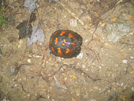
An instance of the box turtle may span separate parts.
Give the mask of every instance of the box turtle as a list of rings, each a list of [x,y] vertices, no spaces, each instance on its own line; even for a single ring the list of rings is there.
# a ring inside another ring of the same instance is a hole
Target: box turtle
[[[77,33],[70,30],[58,30],[56,31],[51,35],[49,45],[50,53],[55,54],[53,55],[66,58],[70,58],[75,57],[80,53],[81,49],[82,41],[82,37],[78,34]]]

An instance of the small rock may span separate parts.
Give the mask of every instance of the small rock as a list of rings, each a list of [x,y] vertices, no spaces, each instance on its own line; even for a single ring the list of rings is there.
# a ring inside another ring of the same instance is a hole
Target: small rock
[[[124,60],[121,62],[126,63],[128,62],[128,60]]]
[[[73,19],[71,19],[70,24],[70,26],[76,27],[77,25],[77,20]]]
[[[90,99],[92,100],[88,100],[91,101],[96,101],[96,99]]]
[[[82,59],[83,57],[83,53],[82,52],[75,58]]]
[[[130,56],[130,59],[134,59],[134,56]]]
[[[86,39],[85,42],[88,42],[88,39]]]
[[[101,66],[98,67],[101,69]]]
[[[134,91],[134,87],[132,87],[131,90]]]
[[[10,74],[11,72],[11,75],[14,71],[16,69],[12,66],[9,66],[8,70]]]
[[[82,67],[85,68],[85,65],[82,64]]]
[[[31,59],[27,59],[27,62],[30,63],[31,63]]]

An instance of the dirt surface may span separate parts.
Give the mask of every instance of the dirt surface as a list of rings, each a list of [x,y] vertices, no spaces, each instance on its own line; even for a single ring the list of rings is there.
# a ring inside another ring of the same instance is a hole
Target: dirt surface
[[[85,2],[82,2],[82,0],[68,0],[56,2],[49,2],[42,0],[38,0],[37,4],[37,10],[35,10],[36,16],[36,21],[32,22],[32,26],[37,26],[42,29],[43,29],[45,37],[45,43],[36,42],[27,48],[27,38],[19,39],[18,32],[20,31],[16,29],[16,26],[24,20],[28,20],[28,11],[26,8],[22,8],[24,1],[18,0],[14,1],[10,0],[8,2],[9,12],[7,12],[8,18],[8,24],[3,25],[0,34],[0,101],[134,101],[134,18],[132,10],[134,9],[134,6],[129,2],[118,4],[111,9],[105,11],[105,13],[100,16],[104,20],[98,18],[97,16],[96,20],[91,17],[88,11],[90,9],[89,6],[85,6]],[[48,46],[49,46],[49,40],[52,33],[59,29],[66,30],[71,30],[76,32],[82,36],[83,40],[81,52],[82,58],[76,58],[76,57],[67,59],[59,57],[56,57],[50,53]],[[111,42],[107,40],[107,33],[104,33],[105,24],[109,22],[121,22],[130,23],[131,31],[126,35],[121,38],[116,42]],[[96,27],[97,24],[97,30],[93,33]],[[107,5],[104,1],[102,4]],[[98,25],[95,21],[99,21]],[[111,18],[117,19],[115,21]]]

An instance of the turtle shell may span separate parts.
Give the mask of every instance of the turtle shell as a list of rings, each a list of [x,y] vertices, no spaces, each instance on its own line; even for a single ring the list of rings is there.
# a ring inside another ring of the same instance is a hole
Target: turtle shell
[[[78,34],[77,33],[70,30],[58,30],[56,31],[52,34],[50,38],[49,45],[50,53],[55,54],[53,55],[66,58],[70,58],[75,57],[80,53],[81,49],[82,41],[82,37]]]

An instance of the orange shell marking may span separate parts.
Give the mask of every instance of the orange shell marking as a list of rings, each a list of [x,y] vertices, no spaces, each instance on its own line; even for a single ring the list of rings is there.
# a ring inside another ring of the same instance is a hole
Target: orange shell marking
[[[50,43],[51,45],[53,41],[53,38],[51,38]]]
[[[66,42],[66,39],[63,39],[63,42]]]
[[[77,43],[73,42],[72,41],[71,46],[75,46],[76,44]]]
[[[60,31],[56,31],[54,35],[55,35]]]
[[[52,51],[56,54],[55,49],[54,51],[54,47],[52,47]]]
[[[71,51],[70,50],[68,47],[66,50],[66,54],[67,54]]]
[[[64,42],[66,42],[66,39],[63,39],[63,41],[62,45],[64,46],[66,44]]]
[[[66,54],[69,54],[73,52],[73,48],[71,51],[68,47],[66,50]]]
[[[55,46],[58,42],[58,38],[56,36],[55,41]]]
[[[62,31],[60,35],[61,36],[66,33],[66,31]]]
[[[74,35],[70,33],[69,32],[69,36],[67,37],[75,39],[75,35]]]
[[[62,53],[60,48],[57,48],[57,51],[60,56],[64,55],[62,54],[64,53]]]

